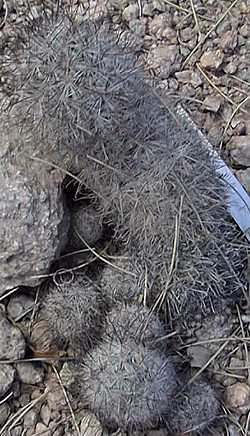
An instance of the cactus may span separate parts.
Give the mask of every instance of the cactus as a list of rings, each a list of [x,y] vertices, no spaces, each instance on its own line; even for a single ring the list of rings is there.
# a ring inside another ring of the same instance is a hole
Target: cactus
[[[44,153],[53,146],[60,164],[68,152],[71,157],[72,171],[78,167],[80,180],[92,193],[104,221],[110,222],[115,234],[115,238],[125,246],[136,278],[136,288],[145,290],[148,306],[156,304],[163,307],[169,318],[180,320],[190,318],[194,312],[203,313],[220,310],[224,299],[230,302],[237,298],[242,288],[241,274],[243,257],[241,247],[237,240],[237,232],[228,217],[226,186],[216,175],[212,158],[195,131],[182,123],[175,110],[169,111],[158,90],[152,88],[149,79],[131,51],[131,43],[128,37],[112,32],[108,23],[101,20],[92,21],[86,18],[81,24],[76,24],[74,17],[61,11],[40,21],[37,29],[30,32],[29,41],[20,58],[23,66],[21,73],[17,78],[16,98],[17,102],[12,112],[13,119],[17,113],[21,132],[34,140],[34,147]]]
[[[105,335],[111,338],[115,338],[120,343],[134,341],[135,343],[144,345],[147,349],[158,349],[166,352],[167,347],[164,340],[160,341],[166,334],[164,326],[161,322],[156,314],[150,313],[149,309],[139,305],[134,305],[122,304],[114,308],[107,316],[106,320]]]
[[[182,393],[178,397],[168,418],[168,425],[171,435],[176,436],[176,435],[185,434],[195,435],[200,434],[207,434],[206,429],[220,417],[220,405],[213,388],[208,382],[201,380],[192,384]]]
[[[130,260],[139,279],[138,288],[144,288],[146,283],[147,304],[152,305],[158,302],[173,319],[189,319],[195,311],[202,314],[221,310],[224,301],[231,302],[242,294],[243,285],[241,276],[245,254],[244,246],[239,239],[239,232],[231,220],[227,208],[227,193],[225,183],[217,176],[210,153],[200,141],[196,133],[189,128],[176,125],[171,135],[167,136],[165,148],[159,145],[152,150],[150,156],[142,156],[137,172],[133,173],[130,180],[120,187],[119,195],[114,194],[110,211],[119,210],[115,234],[117,239],[126,244]]]
[[[81,384],[82,388],[82,399],[105,427],[113,431],[119,428],[124,431],[143,430],[154,428],[160,423],[172,403],[172,398],[177,386],[177,376],[171,360],[156,350],[151,350],[130,340],[122,343],[116,341],[116,337],[109,340],[102,342],[87,355],[82,364]]]
[[[78,205],[71,209],[71,223],[69,235],[69,244],[71,248],[76,250],[86,248],[85,241],[90,245],[95,244],[102,237],[102,233],[103,229],[101,224],[96,210],[91,206],[82,205],[78,206]]]
[[[51,284],[48,295],[46,296],[43,307],[43,313],[53,333],[55,340],[59,346],[70,345],[73,351],[81,355],[91,348],[97,341],[100,336],[102,327],[103,311],[104,309],[100,293],[93,283],[83,275],[79,275],[71,282],[57,285]]]
[[[104,267],[103,271],[101,273],[100,282],[100,286],[102,290],[103,295],[109,305],[111,306],[115,304],[123,302],[134,303],[138,302],[143,299],[143,294],[144,290],[143,287],[139,288],[138,283],[138,279],[134,272],[133,266],[128,256],[128,253],[124,253],[124,255],[111,260],[111,264]]]

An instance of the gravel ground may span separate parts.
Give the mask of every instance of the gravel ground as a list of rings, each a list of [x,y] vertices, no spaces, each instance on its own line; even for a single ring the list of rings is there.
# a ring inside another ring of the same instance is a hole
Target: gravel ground
[[[96,14],[100,10],[111,16],[115,26],[124,28],[134,35],[138,53],[145,62],[151,73],[159,79],[166,93],[181,103],[191,115],[196,124],[208,137],[214,146],[230,164],[244,186],[250,193],[250,97],[250,1],[185,0],[172,2],[167,0],[109,0],[106,5],[99,0],[91,5]],[[57,351],[50,348],[51,340],[45,326],[38,320],[40,287],[32,293],[26,293],[19,289],[9,296],[0,298],[0,359],[10,361],[0,365],[0,435],[27,436],[42,434],[46,436],[101,435],[100,428],[92,415],[86,415],[82,405],[65,393],[62,382],[68,383],[68,363],[63,363]],[[197,319],[191,327],[186,338],[181,340],[178,351],[184,360],[188,358],[195,374],[207,369],[221,386],[227,420],[225,425],[210,433],[216,436],[228,435],[235,436],[250,434],[250,358],[248,349],[250,321],[249,308],[235,308],[235,312],[201,322]],[[39,16],[40,6],[38,1],[31,2],[31,11],[23,0],[0,0],[1,16],[0,44],[1,56],[7,56],[9,47],[15,42],[15,27],[21,27],[23,22],[29,16]],[[0,67],[1,88],[11,94],[11,85]],[[25,357],[32,360],[12,364],[13,360],[21,360]],[[150,436],[159,436],[167,433],[151,431]],[[42,349],[44,354],[34,353],[34,344],[36,349]],[[59,357],[53,365],[48,357]]]

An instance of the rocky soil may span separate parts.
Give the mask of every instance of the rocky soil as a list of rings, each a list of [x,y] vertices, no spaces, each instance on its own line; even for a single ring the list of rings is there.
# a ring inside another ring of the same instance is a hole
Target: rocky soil
[[[250,0],[229,1],[225,0],[185,0],[181,1],[155,0],[109,0],[105,3],[99,0],[91,3],[91,13],[102,13],[110,16],[115,26],[132,33],[138,53],[150,71],[160,82],[167,95],[180,102],[191,115],[196,124],[207,136],[213,145],[229,163],[243,185],[250,193]],[[6,289],[20,284],[20,277],[24,272],[19,271],[13,254],[13,268],[17,276],[12,278],[11,286],[0,281],[0,435],[17,436],[43,435],[48,436],[102,435],[101,429],[95,418],[84,410],[84,406],[71,396],[64,388],[72,382],[69,378],[69,355],[65,355],[53,348],[50,333],[39,317],[40,297],[45,283],[32,290],[20,286],[6,293]],[[237,436],[250,434],[250,353],[249,348],[250,318],[249,307],[236,307],[234,311],[202,322],[195,319],[186,337],[178,341],[178,352],[184,362],[190,360],[194,378],[206,369],[220,385],[226,419],[225,424],[210,432],[215,436]],[[15,27],[21,28],[26,19],[40,16],[40,1],[31,0],[29,9],[25,0],[0,0],[0,56],[8,56],[8,49],[15,41]],[[11,86],[0,66],[1,89],[11,94]],[[57,251],[57,226],[62,220],[62,211],[59,216],[55,217],[53,253]],[[53,203],[62,201],[55,192],[50,193],[43,205],[45,209],[50,195],[54,195]],[[165,431],[153,431],[150,436],[164,436]],[[5,185],[1,182],[0,191],[7,195]],[[79,2],[79,20],[84,2]],[[44,264],[35,273],[44,273]],[[49,236],[45,234],[44,239],[46,246]],[[172,331],[173,337],[178,337],[178,332]],[[48,259],[46,252],[42,257]]]

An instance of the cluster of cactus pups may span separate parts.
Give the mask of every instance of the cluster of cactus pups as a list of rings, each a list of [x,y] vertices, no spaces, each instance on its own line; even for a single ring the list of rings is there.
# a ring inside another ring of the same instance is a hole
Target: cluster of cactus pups
[[[92,20],[87,17],[80,23],[75,21],[74,16],[59,8],[51,15],[42,17],[28,32],[19,61],[21,67],[17,76],[14,103],[8,109],[9,128],[19,130],[25,147],[25,138],[32,138],[34,156],[61,167],[81,183],[79,188],[89,193],[87,204],[73,210],[69,242],[70,250],[89,249],[92,254],[97,252],[95,247],[104,244],[103,254],[99,256],[96,271],[89,274],[77,268],[69,282],[50,283],[48,293],[44,297],[44,314],[59,346],[69,345],[79,359],[75,367],[78,374],[80,398],[97,417],[107,431],[113,432],[119,429],[128,433],[164,427],[173,435],[202,433],[219,415],[219,403],[213,388],[203,379],[183,389],[186,382],[179,370],[166,338],[168,325],[188,323],[194,312],[202,316],[220,310],[241,296],[242,286],[241,272],[244,259],[244,251],[237,237],[237,230],[231,221],[227,209],[226,183],[216,175],[212,157],[195,132],[181,121],[175,108],[169,109],[169,103],[138,63],[127,35],[114,33],[108,21],[102,19]],[[12,67],[16,60],[9,58]]]

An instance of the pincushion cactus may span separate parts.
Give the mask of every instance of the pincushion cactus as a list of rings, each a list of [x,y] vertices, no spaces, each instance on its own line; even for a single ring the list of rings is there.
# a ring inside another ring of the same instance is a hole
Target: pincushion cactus
[[[78,275],[72,282],[60,284],[56,286],[52,284],[44,301],[43,313],[53,333],[55,340],[59,346],[70,345],[74,352],[82,355],[96,343],[101,333],[103,314],[104,309],[100,293],[94,284],[87,279],[84,275]]]
[[[221,414],[220,411],[220,405],[214,389],[209,383],[204,380],[200,380],[192,384],[183,392],[179,396],[173,406],[168,423],[170,434],[174,436],[178,435],[187,434],[191,435],[206,434],[205,430],[219,418]]]
[[[101,273],[100,282],[100,286],[102,290],[104,297],[107,301],[110,306],[122,302],[134,303],[142,301],[144,289],[138,285],[138,278],[135,273],[133,266],[128,256],[128,253],[125,252],[122,256],[120,256],[115,259],[111,259],[109,265],[105,265]]]
[[[134,341],[138,344],[142,344],[149,349],[158,349],[165,350],[167,349],[166,340],[164,342],[164,336],[166,336],[166,331],[158,316],[154,313],[151,313],[148,308],[146,308],[140,305],[119,304],[107,315],[106,320],[105,334],[109,337],[114,338],[119,342]]]
[[[177,387],[177,376],[171,360],[158,351],[149,349],[130,340],[122,343],[113,338],[100,344],[88,354],[84,360],[81,377],[82,391],[82,398],[89,408],[101,422],[103,426],[113,431],[119,428],[124,431],[143,430],[154,428],[161,422],[164,415],[172,403],[172,398]]]
[[[84,204],[80,204],[71,209],[71,216],[69,236],[69,244],[71,248],[76,250],[86,248],[85,241],[89,245],[95,244],[102,236],[103,227],[100,222],[100,219],[94,207],[88,206]]]

